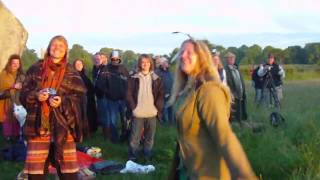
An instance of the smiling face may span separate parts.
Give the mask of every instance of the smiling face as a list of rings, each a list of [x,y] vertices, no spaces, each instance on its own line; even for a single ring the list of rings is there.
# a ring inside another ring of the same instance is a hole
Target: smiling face
[[[49,52],[51,58],[53,58],[55,64],[56,63],[57,63],[61,61],[65,56],[67,52],[67,46],[64,41],[58,39],[54,39],[51,43],[50,45]]]
[[[150,59],[146,58],[142,58],[141,61],[141,66],[140,64],[141,68],[141,71],[144,72],[150,72],[151,64]]]
[[[13,59],[11,62],[11,71],[14,72],[15,72],[19,69],[20,65],[20,60],[18,59]]]
[[[82,71],[83,67],[83,63],[79,60],[78,59],[75,63],[75,69],[78,71]]]
[[[182,49],[180,61],[180,67],[183,72],[188,75],[192,73],[195,69],[197,64],[198,58],[198,57],[195,51],[195,45],[190,42],[186,42],[182,47]]]

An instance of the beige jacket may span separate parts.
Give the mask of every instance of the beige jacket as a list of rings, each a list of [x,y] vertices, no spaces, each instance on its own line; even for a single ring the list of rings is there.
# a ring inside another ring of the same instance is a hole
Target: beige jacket
[[[192,89],[183,95],[179,97],[177,103],[178,107],[176,115],[178,126],[178,139],[180,147],[180,154],[182,158],[184,166],[186,167],[190,179],[257,179],[239,142],[234,133],[233,133],[228,121],[230,112],[230,95],[228,90],[221,84],[210,81],[203,83],[197,90]]]

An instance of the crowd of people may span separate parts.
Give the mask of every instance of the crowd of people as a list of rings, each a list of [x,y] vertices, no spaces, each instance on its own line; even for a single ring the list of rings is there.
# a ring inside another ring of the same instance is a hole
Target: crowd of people
[[[30,179],[45,179],[48,165],[51,164],[55,166],[60,179],[78,179],[76,174],[79,170],[76,155],[76,143],[80,143],[82,139],[94,133],[101,127],[104,138],[114,144],[128,140],[128,159],[136,161],[141,153],[146,160],[152,160],[154,140],[157,123],[176,124],[178,132],[177,149],[170,178],[174,179],[184,177],[191,179],[211,178],[226,179],[256,179],[240,143],[232,130],[230,123],[240,123],[248,118],[246,106],[247,101],[245,83],[236,61],[236,55],[230,52],[226,53],[224,57],[226,65],[224,67],[218,51],[209,51],[208,47],[202,42],[191,38],[183,42],[176,58],[176,70],[173,75],[169,69],[170,63],[165,57],[142,54],[138,57],[136,68],[129,73],[128,69],[122,64],[119,51],[113,50],[109,56],[101,52],[97,52],[93,57],[94,64],[91,79],[87,74],[85,64],[82,59],[75,59],[72,65],[68,63],[68,42],[63,36],[56,36],[51,39],[43,59],[38,61],[29,68],[25,74],[22,69],[22,61],[20,55],[12,55],[0,75],[0,120],[4,137],[9,142],[19,137],[19,124],[14,115],[13,105],[22,105],[28,111],[23,129],[24,137],[27,141],[27,155],[24,167],[24,171]],[[274,54],[270,54],[266,63],[258,66],[252,73],[253,86],[255,90],[255,102],[259,105],[265,104],[279,108],[282,97],[282,80],[285,76],[284,68],[276,63]]]

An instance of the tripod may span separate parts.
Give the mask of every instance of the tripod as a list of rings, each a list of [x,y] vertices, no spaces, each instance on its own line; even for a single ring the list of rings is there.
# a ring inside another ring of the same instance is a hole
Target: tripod
[[[274,104],[276,109],[280,110],[280,101],[276,91],[276,89],[272,75],[270,70],[268,70],[266,74],[265,79],[263,86],[262,92],[263,100],[264,101],[266,102],[267,99],[266,98],[269,98],[269,105],[273,105]],[[266,90],[268,93],[269,97],[265,94]],[[259,106],[261,103],[260,101]]]

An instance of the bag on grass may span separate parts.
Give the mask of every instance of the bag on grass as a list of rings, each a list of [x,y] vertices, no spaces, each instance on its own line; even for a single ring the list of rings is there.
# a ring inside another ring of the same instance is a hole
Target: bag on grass
[[[108,161],[107,160],[103,161],[97,162],[91,165],[89,169],[94,172],[98,174],[109,174],[118,173],[125,167],[124,165],[113,161]]]

